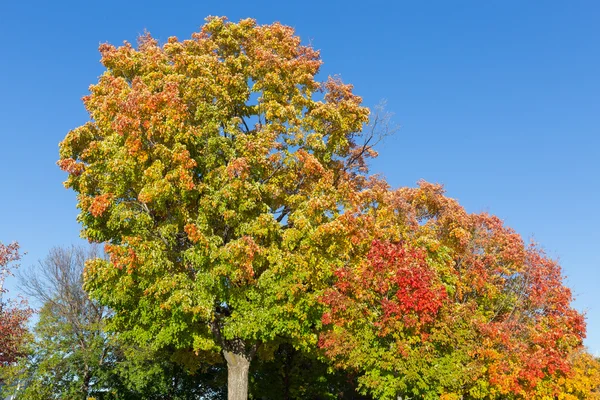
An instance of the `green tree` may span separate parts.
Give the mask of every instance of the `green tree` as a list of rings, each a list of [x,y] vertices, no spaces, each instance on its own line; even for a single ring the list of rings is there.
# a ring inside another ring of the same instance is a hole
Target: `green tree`
[[[42,399],[60,398],[69,399],[84,399],[108,391],[113,359],[113,348],[109,339],[102,330],[108,309],[89,299],[82,288],[84,261],[89,258],[97,258],[100,254],[97,248],[70,247],[52,249],[45,260],[38,267],[21,276],[21,285],[24,292],[42,304],[39,314],[39,320],[34,330],[35,340],[30,343],[27,357],[21,358],[11,371],[10,385],[15,389],[19,388],[20,398]]]
[[[110,310],[89,298],[82,288],[85,260],[99,258],[101,254],[97,246],[72,248],[53,248],[43,262],[36,268],[21,276],[21,288],[30,296],[43,304],[34,331],[36,339],[29,343],[26,357],[21,357],[11,368],[6,370],[8,393],[18,393],[20,399],[165,399],[179,399],[218,398],[220,382],[214,382],[214,371],[189,370],[182,362],[175,361],[177,354],[166,350],[160,353],[119,340],[118,336],[104,331],[105,323]]]
[[[95,242],[107,242],[108,261],[100,259],[86,265],[86,287],[94,298],[115,311],[109,326],[126,338],[157,349],[168,346],[193,354],[206,364],[217,361],[220,353],[227,363],[229,399],[246,399],[249,364],[261,346],[281,336],[300,349],[316,345],[321,313],[317,298],[330,281],[332,267],[343,262],[345,240],[339,220],[347,200],[367,184],[365,158],[375,155],[371,147],[374,132],[361,133],[370,113],[352,91],[352,87],[332,78],[322,83],[315,80],[321,64],[318,52],[302,44],[291,28],[278,24],[259,26],[251,18],[233,24],[222,18],[209,18],[203,29],[184,42],[172,37],[162,47],[148,35],[141,39],[137,50],[128,44],[118,48],[104,43],[100,48],[105,72],[83,100],[92,120],[69,133],[61,144],[59,166],[70,175],[65,185],[77,192],[83,236]]]

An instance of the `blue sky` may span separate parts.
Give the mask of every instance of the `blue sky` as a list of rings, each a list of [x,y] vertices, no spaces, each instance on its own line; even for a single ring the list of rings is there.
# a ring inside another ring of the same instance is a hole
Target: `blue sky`
[[[2,174],[2,195],[0,199],[0,242],[19,241],[27,252],[22,264],[33,265],[53,246],[79,241],[74,194],[61,187],[65,176],[55,165],[58,143],[68,131],[88,120],[80,100],[102,72],[97,46],[104,41],[119,44],[124,40],[133,41],[146,29],[163,42],[172,34],[184,39],[199,28],[207,15],[226,15],[232,20],[253,16],[260,24],[277,21],[293,26],[305,42],[320,50],[324,61],[322,75],[339,74],[372,107],[384,99],[401,130],[379,147],[380,157],[373,165],[373,171],[383,174],[393,186],[413,186],[420,178],[444,184],[448,193],[472,212],[487,211],[497,215],[527,238],[533,237],[553,257],[559,259],[575,296],[577,308],[587,312],[589,349],[600,354],[600,215],[594,207],[600,205],[600,3],[593,1],[400,1],[396,2],[310,1],[294,2],[228,1],[214,2],[192,1],[4,1],[0,3],[0,89],[0,170]]]

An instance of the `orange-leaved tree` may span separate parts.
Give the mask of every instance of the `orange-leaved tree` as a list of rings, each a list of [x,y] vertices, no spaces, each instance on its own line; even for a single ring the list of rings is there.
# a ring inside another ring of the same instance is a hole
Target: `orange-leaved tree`
[[[495,398],[535,398],[537,387],[568,376],[570,372],[569,354],[580,346],[585,330],[583,316],[571,307],[571,292],[563,285],[560,267],[535,246],[527,246],[518,234],[503,225],[499,218],[486,214],[469,214],[454,200],[445,196],[441,186],[422,182],[417,189],[407,188],[391,191],[382,183],[362,192],[356,199],[354,213],[348,212],[344,217],[352,242],[350,262],[336,270],[335,283],[320,299],[328,307],[322,319],[327,329],[321,334],[320,345],[339,367],[360,371],[359,381],[363,390],[383,399],[394,399],[399,395],[426,399]]]

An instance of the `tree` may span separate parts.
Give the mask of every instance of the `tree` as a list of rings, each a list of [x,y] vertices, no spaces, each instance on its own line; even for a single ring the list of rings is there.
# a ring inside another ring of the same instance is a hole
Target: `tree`
[[[346,221],[354,246],[350,262],[337,270],[335,284],[321,299],[328,308],[322,322],[329,328],[321,334],[320,345],[339,367],[362,372],[359,379],[362,389],[381,399],[395,399],[398,395],[428,399],[533,398],[538,386],[566,377],[570,373],[569,354],[580,346],[585,330],[583,317],[571,307],[571,293],[563,284],[559,266],[535,246],[526,246],[518,234],[503,225],[497,217],[484,214],[468,214],[455,200],[445,197],[441,187],[423,182],[415,189],[407,188],[391,191],[382,183],[359,199],[354,214],[348,213]]]
[[[98,393],[107,392],[112,375],[109,370],[113,365],[114,350],[110,340],[103,332],[103,325],[108,313],[108,309],[89,299],[82,287],[84,262],[89,258],[95,258],[101,256],[98,247],[85,248],[73,246],[69,248],[53,248],[38,268],[20,277],[22,291],[42,304],[35,330],[35,340],[30,343],[27,356],[20,359],[18,364],[14,367],[8,384],[19,389],[20,398],[61,398],[86,399]]]
[[[69,248],[56,247],[50,250],[48,255],[38,268],[21,277],[22,291],[42,304],[38,322],[35,328],[36,340],[32,345],[30,357],[22,362],[23,379],[30,382],[23,395],[33,398],[78,398],[85,399],[106,388],[106,380],[109,373],[107,369],[111,365],[112,347],[109,339],[103,332],[104,323],[108,313],[108,309],[91,300],[83,290],[83,270],[86,259],[101,257],[98,246],[87,248],[73,246]]]
[[[211,398],[207,377],[203,370],[193,375],[183,366],[173,361],[174,354],[165,351],[160,353],[121,341],[118,336],[103,331],[110,310],[90,299],[83,289],[83,274],[85,261],[103,256],[98,246],[72,246],[68,248],[58,247],[51,249],[47,257],[38,267],[21,276],[21,285],[24,292],[42,304],[38,321],[35,327],[35,340],[29,344],[27,357],[20,358],[8,375],[7,384],[10,393],[18,389],[19,398],[26,399],[152,399],[164,398],[181,399]]]
[[[16,268],[15,264],[20,258],[18,243],[15,242],[9,245],[0,244],[0,367],[6,366],[12,364],[22,355],[28,332],[26,324],[31,313],[25,302],[18,302],[14,300],[5,300],[4,296],[7,291],[4,287],[5,279],[12,274],[11,269]]]
[[[339,220],[348,198],[367,184],[365,159],[376,154],[372,152],[373,130],[361,132],[370,115],[350,86],[333,77],[320,84],[315,78],[321,64],[318,52],[302,44],[291,28],[278,24],[259,26],[251,18],[233,24],[222,18],[209,18],[203,29],[184,42],[172,37],[161,47],[149,34],[141,38],[137,51],[128,43],[119,48],[106,44],[99,47],[106,71],[83,100],[92,120],[69,133],[61,144],[59,166],[70,175],[65,185],[77,192],[83,236],[92,241],[105,242],[110,259],[88,263],[85,284],[92,296],[115,311],[109,327],[125,337],[158,348],[169,346],[192,352],[207,363],[216,361],[214,355],[221,353],[228,366],[229,399],[246,399],[249,366],[259,347],[281,335],[300,349],[315,346],[321,311],[317,299],[326,286],[345,244]]]

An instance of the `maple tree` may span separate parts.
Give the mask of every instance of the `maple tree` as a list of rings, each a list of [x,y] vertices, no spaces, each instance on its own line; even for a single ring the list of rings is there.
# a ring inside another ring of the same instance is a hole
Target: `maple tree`
[[[12,300],[7,300],[3,297],[7,291],[4,287],[5,279],[12,274],[11,270],[15,268],[15,264],[21,257],[18,243],[15,242],[8,245],[0,244],[0,367],[12,364],[23,354],[23,347],[28,336],[28,332],[26,324],[31,313],[31,311],[23,301],[19,302]]]
[[[90,295],[116,312],[109,325],[124,337],[159,348],[167,346],[188,350],[206,363],[219,361],[219,353],[227,361],[229,398],[246,399],[249,364],[258,349],[282,336],[299,348],[315,346],[320,318],[319,295],[328,284],[332,266],[341,265],[340,250],[345,246],[340,219],[348,199],[367,184],[365,159],[372,156],[372,131],[362,132],[370,113],[348,85],[333,77],[321,83],[315,79],[321,64],[318,52],[302,44],[291,28],[278,24],[259,26],[252,18],[235,23],[212,17],[191,39],[182,41],[172,37],[162,46],[148,34],[141,38],[137,49],[127,43],[120,47],[101,44],[102,63],[107,69],[83,100],[92,120],[68,133],[60,145],[59,166],[69,174],[65,185],[76,192],[83,236],[91,241],[105,242],[110,261],[99,259],[87,264],[85,282]]]
[[[569,354],[580,346],[585,330],[583,317],[571,307],[571,293],[563,284],[559,266],[535,246],[527,246],[517,233],[503,225],[499,218],[485,214],[468,214],[456,201],[445,196],[441,186],[422,182],[417,189],[404,188],[391,192],[383,182],[362,194],[352,213],[345,215],[353,246],[351,261],[337,270],[335,284],[320,300],[328,307],[322,322],[329,328],[321,334],[320,345],[339,367],[361,371],[360,383],[363,389],[382,399],[408,395],[427,399],[492,398],[534,398],[538,386],[563,378],[570,373]]]

